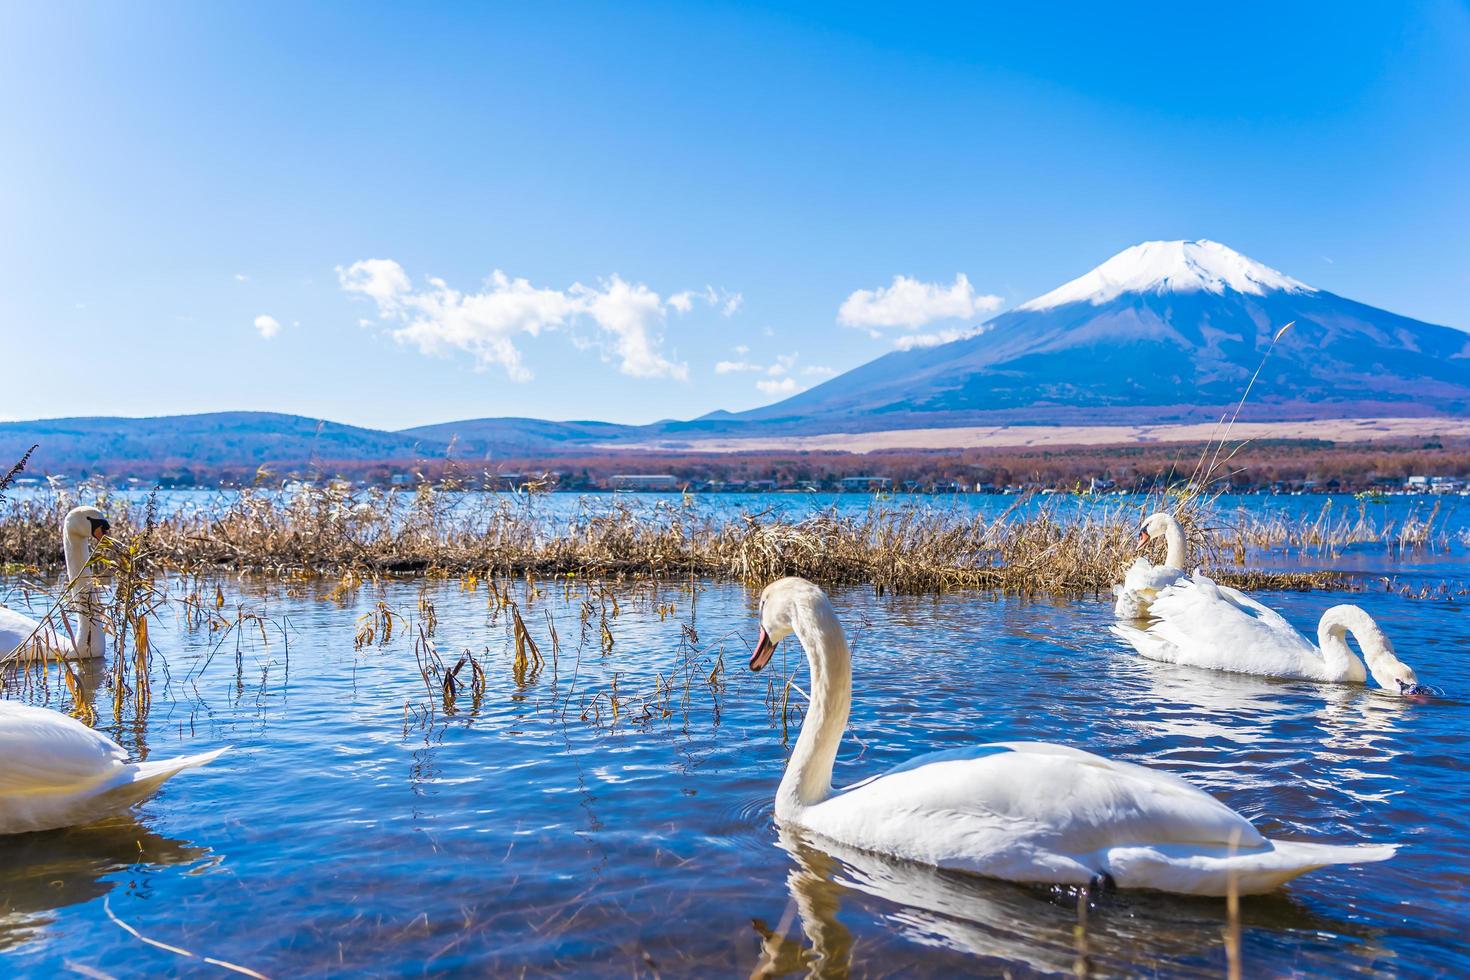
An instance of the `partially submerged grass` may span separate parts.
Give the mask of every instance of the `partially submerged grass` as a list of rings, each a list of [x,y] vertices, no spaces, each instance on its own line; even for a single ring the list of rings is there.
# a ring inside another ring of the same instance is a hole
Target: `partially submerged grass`
[[[1322,514],[1304,520],[1259,513],[1225,513],[1198,497],[1140,506],[1063,498],[1023,499],[999,516],[976,515],[961,508],[877,502],[858,515],[826,510],[796,519],[769,510],[716,521],[685,500],[650,506],[583,506],[569,517],[549,514],[532,500],[462,494],[424,488],[410,494],[325,488],[284,493],[249,491],[150,519],[142,506],[101,499],[120,542],[133,542],[147,529],[147,557],[154,569],[189,572],[224,569],[296,579],[334,576],[347,586],[363,578],[408,574],[465,577],[721,578],[760,584],[791,573],[829,584],[863,584],[906,593],[984,590],[1030,595],[1104,594],[1136,556],[1137,526],[1146,509],[1170,509],[1180,517],[1189,538],[1191,559],[1225,582],[1248,588],[1285,589],[1328,588],[1343,584],[1332,573],[1251,570],[1250,563],[1270,551],[1334,557],[1343,547],[1373,542],[1395,550],[1449,546],[1436,509],[1402,523],[1375,521],[1363,506],[1357,515]],[[54,568],[60,560],[56,528],[72,500],[59,496],[7,502],[0,514],[0,553],[13,570]]]

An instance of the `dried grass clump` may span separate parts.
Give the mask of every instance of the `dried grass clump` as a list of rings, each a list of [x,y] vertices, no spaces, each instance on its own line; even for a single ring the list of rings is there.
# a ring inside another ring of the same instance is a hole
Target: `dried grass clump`
[[[790,573],[829,583],[868,583],[882,590],[916,593],[976,589],[1031,595],[1105,593],[1136,556],[1137,524],[1146,509],[1170,509],[1186,528],[1193,563],[1199,563],[1225,582],[1259,588],[1329,588],[1340,582],[1332,573],[1251,572],[1248,562],[1265,552],[1309,550],[1326,556],[1347,545],[1377,540],[1394,549],[1435,546],[1447,536],[1435,526],[1436,514],[1399,525],[1325,515],[1297,521],[1273,515],[1239,513],[1223,517],[1202,497],[1108,507],[1067,497],[1022,499],[1000,516],[986,517],[949,507],[880,502],[856,515],[827,510],[796,519],[765,511],[717,521],[676,500],[659,505],[585,504],[571,516],[551,516],[528,498],[448,492],[425,486],[411,493],[312,487],[288,493],[247,489],[149,519],[143,507],[102,499],[119,541],[131,541],[146,527],[150,567],[185,572],[226,569],[293,578],[334,576],[345,592],[365,579],[397,574],[441,576],[651,578],[701,576],[761,583]],[[0,511],[0,555],[20,568],[52,568],[61,561],[55,531],[71,499],[57,495],[7,502]]]

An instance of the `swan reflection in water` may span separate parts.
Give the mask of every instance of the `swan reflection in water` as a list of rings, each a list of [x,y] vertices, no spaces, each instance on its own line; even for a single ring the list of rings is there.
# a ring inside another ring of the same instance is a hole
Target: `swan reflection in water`
[[[130,816],[63,830],[0,836],[0,952],[39,938],[54,920],[56,910],[97,900],[109,893],[116,883],[113,876],[127,868],[148,865],[217,864],[209,849],[155,833]]]
[[[1176,755],[1189,757],[1189,773],[1213,791],[1251,789],[1265,779],[1284,793],[1305,789],[1359,804],[1380,802],[1404,790],[1393,762],[1405,752],[1398,735],[1409,714],[1425,707],[1415,701],[1359,685],[1334,685],[1218,672],[1136,658],[1128,667],[1131,678],[1143,680],[1137,703],[1148,705],[1148,712],[1130,721],[1130,727],[1165,745],[1155,758],[1164,762]],[[1217,760],[1209,761],[1198,758],[1201,745],[1224,751]],[[1286,757],[1311,757],[1312,766],[1282,766]],[[1308,802],[1279,800],[1273,810],[1287,812]]]
[[[947,871],[860,850],[796,831],[781,829],[778,842],[793,862],[786,879],[790,900],[777,924],[753,920],[761,941],[759,960],[750,976],[768,978],[788,976],[841,977],[865,971],[849,924],[868,917],[887,924],[897,938],[920,946],[949,950],[971,957],[965,969],[996,973],[1016,967],[1042,974],[1073,974],[1079,967],[1077,891],[1071,888],[1022,885]],[[1225,900],[1145,892],[1125,892],[1104,896],[1091,904],[1082,948],[1088,968],[1109,974],[1159,968],[1173,975],[1219,975],[1224,963]],[[1320,954],[1325,969],[1329,947],[1340,957],[1344,943],[1361,947],[1364,962],[1382,966],[1385,953],[1360,926],[1315,913],[1286,892],[1278,892],[1242,900],[1241,921],[1243,929],[1280,934],[1278,949],[1294,959],[1293,969],[1314,970],[1310,958]],[[1317,951],[1302,946],[1307,939],[1320,941]],[[917,957],[908,965],[921,970],[926,964]]]

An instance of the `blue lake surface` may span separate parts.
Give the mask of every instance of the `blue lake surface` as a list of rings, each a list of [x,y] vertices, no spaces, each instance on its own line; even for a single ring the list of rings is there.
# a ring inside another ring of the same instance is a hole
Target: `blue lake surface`
[[[130,820],[78,830],[0,838],[0,975],[216,973],[203,961],[141,943],[108,915],[158,941],[275,976],[553,973],[608,976],[1072,974],[1077,956],[1075,894],[995,882],[828,849],[775,828],[771,801],[800,719],[800,693],[782,694],[787,673],[805,688],[805,663],[795,643],[783,644],[770,671],[754,676],[744,667],[755,633],[755,593],[731,583],[509,585],[546,663],[518,671],[509,619],[484,586],[437,580],[373,582],[332,596],[333,582],[285,583],[223,577],[167,582],[170,595],[223,593],[222,618],[256,612],[267,629],[189,629],[174,604],[155,632],[154,707],[140,720],[129,702],[115,722],[104,677],[94,677],[101,728],[136,753],[158,757],[233,746],[209,768],[177,777]],[[1275,894],[1241,901],[1245,975],[1463,975],[1470,971],[1470,697],[1470,623],[1462,594],[1413,599],[1365,576],[1366,592],[1263,595],[1309,635],[1325,607],[1353,600],[1378,618],[1406,661],[1447,696],[1418,704],[1365,689],[1262,680],[1148,663],[1109,637],[1110,605],[1101,600],[1033,601],[987,595],[892,596],[857,587],[833,593],[855,649],[854,708],[834,779],[840,787],[927,751],[1003,739],[1055,740],[1179,773],[1215,794],[1271,836],[1335,842],[1398,841],[1405,847],[1392,862],[1309,874]],[[1084,955],[1098,975],[1222,975],[1225,902],[1122,892],[1089,908]],[[449,711],[440,686],[425,683],[415,642],[433,619],[433,645],[450,667],[469,649],[486,671],[482,694],[461,686]],[[1385,557],[1381,546],[1337,559],[1388,568],[1415,587],[1466,574],[1461,542],[1444,555]],[[391,641],[354,642],[381,604],[398,615]],[[28,700],[65,703],[53,677],[50,694],[32,687]],[[15,582],[0,583],[0,599],[26,605]],[[1320,498],[1260,498],[1320,508]],[[1396,497],[1386,507],[1433,506]]]

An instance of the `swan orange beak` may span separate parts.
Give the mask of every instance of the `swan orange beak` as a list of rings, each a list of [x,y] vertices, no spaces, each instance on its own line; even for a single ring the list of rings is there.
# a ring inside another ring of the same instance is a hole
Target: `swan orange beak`
[[[1146,546],[1151,539],[1149,533],[1146,529],[1140,531],[1137,541],[1137,547],[1141,550]]]
[[[770,660],[776,648],[776,643],[772,641],[767,631],[763,627],[760,631],[758,641],[750,659],[749,666],[753,672],[758,672],[764,668]]]

